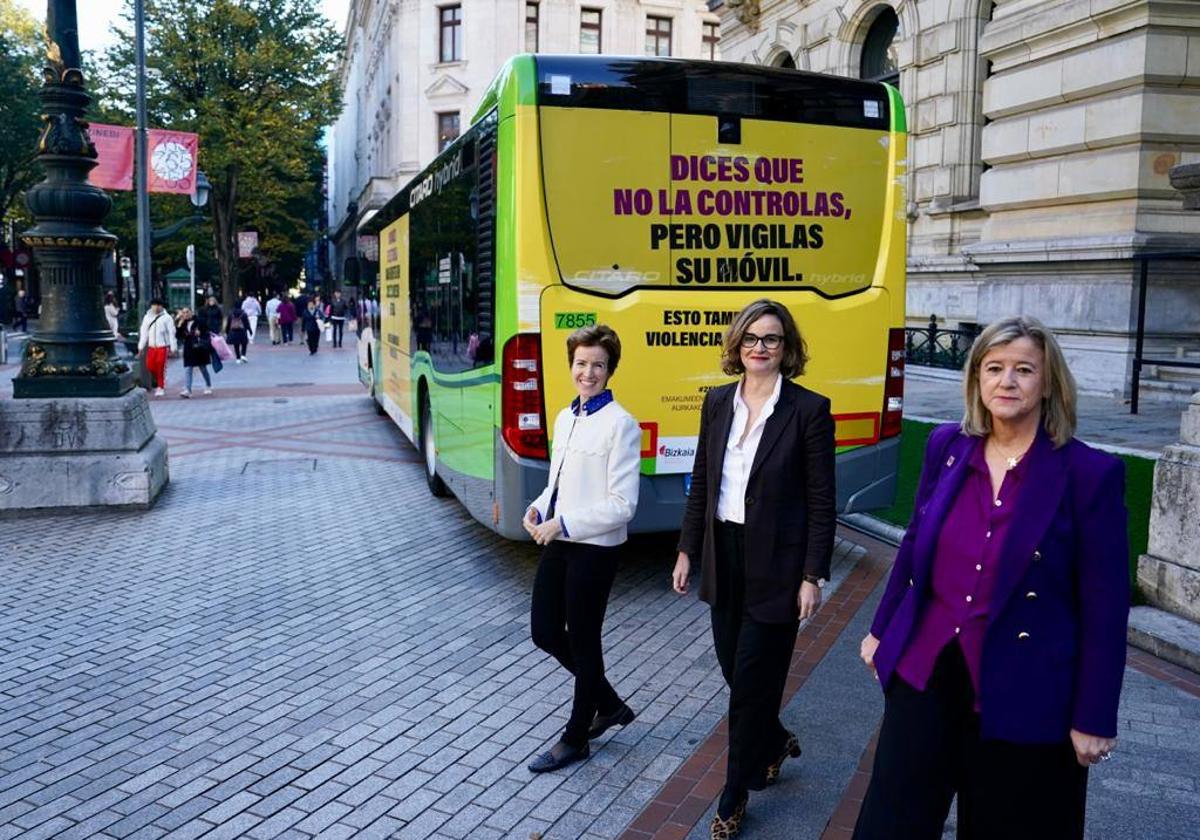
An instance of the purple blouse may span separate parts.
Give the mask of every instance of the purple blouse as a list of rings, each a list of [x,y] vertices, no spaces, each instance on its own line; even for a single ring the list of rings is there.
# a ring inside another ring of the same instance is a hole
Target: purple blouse
[[[944,647],[956,639],[964,655],[975,693],[975,710],[979,712],[980,665],[992,591],[996,580],[1001,547],[1015,511],[1017,498],[1028,461],[1024,459],[1006,473],[997,497],[993,498],[990,477],[984,454],[984,443],[980,440],[975,443],[968,460],[968,473],[939,533],[933,563],[930,598],[916,629],[897,665],[896,673],[918,691],[926,688],[938,656]]]

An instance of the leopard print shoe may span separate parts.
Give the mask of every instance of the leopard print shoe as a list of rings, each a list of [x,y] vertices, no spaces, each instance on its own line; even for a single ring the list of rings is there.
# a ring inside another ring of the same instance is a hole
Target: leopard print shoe
[[[746,813],[748,798],[748,793],[741,800],[730,817],[726,818],[721,817],[719,811],[714,815],[710,827],[710,840],[731,840],[739,834],[741,825]]]
[[[794,734],[788,732],[788,737],[785,743],[782,753],[778,759],[767,767],[766,772],[766,783],[769,785],[775,783],[780,776],[784,760],[789,757],[795,758],[801,756],[801,749],[798,741]]]

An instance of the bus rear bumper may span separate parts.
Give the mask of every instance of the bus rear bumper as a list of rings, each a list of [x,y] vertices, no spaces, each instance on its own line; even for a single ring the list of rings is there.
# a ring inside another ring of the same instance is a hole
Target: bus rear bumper
[[[899,437],[839,454],[836,462],[839,513],[863,512],[892,506],[896,491],[896,475],[899,463]],[[495,525],[497,532],[508,539],[528,539],[521,520],[530,503],[542,492],[549,480],[549,464],[545,461],[522,458],[514,454],[497,434],[496,447],[496,483],[497,515]],[[649,533],[679,530],[687,502],[684,476],[680,474],[641,476],[637,511],[629,529],[631,533]]]
[[[861,447],[838,455],[836,463],[837,503],[839,513],[865,512],[889,507],[894,503],[896,491],[900,449],[900,437],[894,437],[875,444]]]

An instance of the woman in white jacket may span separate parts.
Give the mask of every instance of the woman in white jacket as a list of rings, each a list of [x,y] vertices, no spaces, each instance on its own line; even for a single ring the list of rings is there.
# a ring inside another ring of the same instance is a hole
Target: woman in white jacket
[[[571,716],[559,741],[528,766],[533,773],[549,772],[585,758],[590,754],[588,741],[615,725],[623,726],[633,721],[635,714],[618,696],[606,678],[600,637],[608,600],[616,572],[619,548],[627,539],[627,524],[633,517],[638,499],[641,435],[637,421],[615,401],[607,385],[618,364],[621,351],[619,338],[610,327],[599,325],[579,329],[566,340],[571,374],[578,396],[555,420],[549,484],[527,510],[524,526],[537,543],[545,547],[539,563],[532,596],[531,623],[533,643],[555,657],[576,678]]]

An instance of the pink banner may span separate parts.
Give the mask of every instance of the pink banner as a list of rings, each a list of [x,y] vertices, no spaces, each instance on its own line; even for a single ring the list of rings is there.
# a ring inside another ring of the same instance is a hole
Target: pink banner
[[[102,124],[90,123],[89,133],[98,153],[98,165],[88,174],[89,183],[107,190],[133,190],[134,128]]]
[[[194,189],[198,150],[198,134],[156,129],[147,131],[149,163],[148,172],[148,188],[150,192],[191,194]]]

